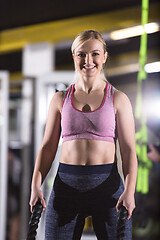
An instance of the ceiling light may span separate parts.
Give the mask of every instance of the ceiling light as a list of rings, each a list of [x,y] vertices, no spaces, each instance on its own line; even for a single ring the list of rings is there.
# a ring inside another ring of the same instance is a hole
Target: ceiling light
[[[143,111],[147,118],[151,118],[151,117],[156,119],[160,119],[160,111],[157,110],[160,108],[160,99],[158,97],[154,98],[152,98],[154,97],[150,98],[144,101]]]
[[[145,32],[149,34],[152,33],[159,31],[159,24],[157,23],[147,23],[149,24],[145,24],[144,27],[141,25],[131,27],[127,28],[114,31],[110,33],[110,38],[114,40],[118,40],[132,37],[139,36],[145,33]]]
[[[160,61],[156,61],[158,62],[149,63],[144,66],[146,67],[144,67],[146,72],[149,73],[160,72]]]

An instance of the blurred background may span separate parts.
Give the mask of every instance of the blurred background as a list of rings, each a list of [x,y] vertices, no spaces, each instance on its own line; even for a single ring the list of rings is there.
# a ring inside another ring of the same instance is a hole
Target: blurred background
[[[4,0],[0,2],[0,240],[21,240],[26,238],[30,215],[29,204],[31,179],[36,155],[42,141],[49,103],[55,91],[63,90],[74,81],[74,66],[70,48],[73,40],[78,33],[88,29],[92,29],[100,32],[107,43],[109,58],[104,70],[108,81],[118,89],[126,93],[131,101],[135,117],[136,131],[136,146],[139,163],[138,185],[136,189],[136,197],[137,207],[133,215],[133,240],[160,239],[159,199],[160,167],[160,75],[160,1],[149,0],[148,24],[145,29],[148,35],[145,69],[146,75],[139,88],[137,82],[137,75],[140,70],[139,51],[143,30],[141,24],[141,0],[115,0],[75,1],[71,0],[65,1],[49,0],[19,1]],[[61,141],[51,170],[42,188],[47,202],[51,190],[58,163],[59,156],[61,151]],[[91,218],[87,218],[82,239],[96,239],[92,229]],[[37,235],[37,239],[44,240],[44,228],[45,212],[41,218]],[[141,115],[135,115],[139,106]],[[138,100],[138,92],[142,97]]]

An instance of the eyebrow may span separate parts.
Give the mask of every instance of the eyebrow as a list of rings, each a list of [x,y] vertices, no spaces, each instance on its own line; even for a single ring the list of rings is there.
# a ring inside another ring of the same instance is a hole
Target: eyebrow
[[[97,49],[92,51],[91,52],[99,51],[100,53],[101,51]],[[84,51],[79,51],[81,50],[77,51],[77,53],[80,52],[80,53],[84,53]]]

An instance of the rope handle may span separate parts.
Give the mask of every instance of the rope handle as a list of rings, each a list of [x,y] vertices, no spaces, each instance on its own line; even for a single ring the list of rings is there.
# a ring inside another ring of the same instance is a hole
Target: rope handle
[[[125,230],[125,226],[128,215],[128,212],[126,208],[122,205],[119,211],[119,215],[117,227],[117,240],[123,240],[124,238]]]
[[[26,240],[35,240],[36,234],[37,234],[37,230],[39,222],[43,209],[43,207],[40,201],[37,201],[37,202],[34,207],[33,210],[33,211],[30,218],[29,225],[28,233],[27,238]]]

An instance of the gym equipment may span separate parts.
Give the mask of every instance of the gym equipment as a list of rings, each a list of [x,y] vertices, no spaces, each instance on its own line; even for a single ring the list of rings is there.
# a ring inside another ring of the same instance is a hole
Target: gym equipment
[[[33,211],[30,218],[29,224],[29,228],[27,238],[26,240],[35,240],[36,238],[35,239],[37,232],[38,225],[43,209],[43,207],[40,201],[38,201],[34,207]]]
[[[122,205],[119,211],[119,217],[117,227],[117,240],[122,240],[124,239],[125,227],[126,222],[128,214],[128,212],[126,208]]]

